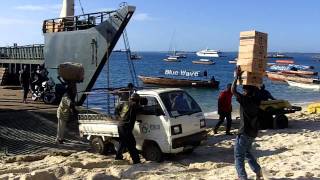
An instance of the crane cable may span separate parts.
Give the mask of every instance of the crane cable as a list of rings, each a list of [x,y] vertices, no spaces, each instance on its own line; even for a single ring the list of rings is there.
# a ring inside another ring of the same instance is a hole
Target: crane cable
[[[85,14],[84,11],[81,1],[82,0],[79,0],[79,4],[83,15]]]

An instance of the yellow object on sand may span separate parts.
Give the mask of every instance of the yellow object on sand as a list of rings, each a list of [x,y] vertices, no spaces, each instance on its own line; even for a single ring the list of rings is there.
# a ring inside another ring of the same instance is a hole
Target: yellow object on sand
[[[308,105],[307,109],[308,113],[313,114],[320,114],[320,103],[314,103],[309,105]]]

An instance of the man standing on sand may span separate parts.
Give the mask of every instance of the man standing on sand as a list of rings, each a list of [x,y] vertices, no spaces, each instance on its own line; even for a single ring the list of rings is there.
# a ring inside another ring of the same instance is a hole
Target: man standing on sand
[[[75,108],[75,100],[76,94],[75,83],[69,83],[67,89],[67,91],[63,96],[57,110],[58,125],[57,129],[57,133],[56,144],[63,144],[64,140],[64,136],[66,124],[72,117],[77,110]]]
[[[237,136],[235,140],[234,151],[235,164],[238,176],[240,180],[247,180],[247,174],[245,170],[245,159],[247,159],[251,169],[256,173],[256,179],[263,179],[260,165],[257,162],[251,151],[253,142],[258,133],[258,115],[260,102],[260,98],[256,95],[257,91],[256,87],[248,85],[243,85],[243,94],[240,94],[237,90],[237,80],[241,78],[242,73],[240,67],[237,67],[236,72],[236,77],[233,82],[231,90],[233,95],[236,97],[240,105],[240,125]]]
[[[118,129],[120,142],[119,150],[118,148],[115,159],[120,160],[124,159],[122,154],[124,149],[127,148],[129,152],[134,165],[135,164],[140,163],[140,159],[138,151],[136,148],[136,142],[132,132],[134,128],[134,125],[136,121],[136,117],[138,110],[140,107],[139,103],[140,99],[140,96],[136,93],[134,93],[130,96],[129,101],[122,103],[118,106],[117,107],[115,111],[115,114],[120,121],[118,125]]]
[[[231,84],[228,84],[226,89],[220,93],[218,100],[218,107],[219,121],[216,125],[214,129],[214,133],[217,134],[219,126],[223,123],[223,122],[226,117],[227,122],[226,131],[226,135],[232,135],[230,132],[231,128],[232,118],[231,119],[232,106],[231,99],[232,101]]]
[[[20,78],[19,76],[20,83],[23,89],[23,98],[22,102],[25,103],[27,103],[27,96],[29,91],[30,79],[30,74],[28,70],[26,65],[24,65],[23,68],[20,73]]]

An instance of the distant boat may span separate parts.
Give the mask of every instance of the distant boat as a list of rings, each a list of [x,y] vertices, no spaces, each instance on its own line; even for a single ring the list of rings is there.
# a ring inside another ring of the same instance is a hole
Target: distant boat
[[[296,63],[292,60],[288,60],[290,59],[286,60],[276,60],[276,63],[279,64],[292,64]]]
[[[277,71],[281,71],[296,70],[303,70],[314,69],[314,67],[313,66],[301,65],[294,64],[290,64],[288,65],[274,65],[270,66],[270,70]]]
[[[199,59],[201,60],[193,61],[191,62],[194,64],[199,64],[212,65],[216,63],[211,60],[207,59]]]
[[[179,58],[186,58],[187,56],[183,53],[181,53],[175,52],[175,56],[177,56]]]
[[[304,83],[291,81],[287,80],[286,82],[291,86],[303,88],[307,89],[311,89],[320,90],[320,81],[319,81],[316,83]]]
[[[219,86],[219,81],[204,80],[200,80],[182,79],[169,78],[161,77],[154,77],[142,76],[138,76],[142,81],[145,84],[150,84],[166,86],[181,87],[201,87],[214,88],[218,88]]]
[[[236,64],[238,59],[238,58],[233,59],[235,60],[230,60],[228,61],[230,65],[231,64]]]
[[[285,71],[281,71],[282,73],[289,74],[303,75],[310,76],[317,75],[318,73],[319,72],[310,71],[296,70],[298,71],[286,70]]]
[[[310,84],[316,81],[319,81],[316,79],[311,77],[307,77],[299,76],[291,74],[287,74],[279,72],[268,72],[266,73],[267,77],[271,80],[278,81],[284,81],[284,82],[288,81],[292,81],[297,82]]]
[[[163,59],[164,61],[169,62],[180,62],[181,60],[177,58],[179,57],[175,56],[168,56],[167,58]]]
[[[293,57],[285,55],[286,54],[277,53],[276,54],[272,54],[267,56],[267,58],[293,58]]]
[[[130,55],[130,59],[133,60],[138,60],[142,59],[142,56],[137,55],[139,54],[133,53]]]
[[[197,56],[204,57],[220,57],[221,52],[216,50],[206,49],[196,52]]]

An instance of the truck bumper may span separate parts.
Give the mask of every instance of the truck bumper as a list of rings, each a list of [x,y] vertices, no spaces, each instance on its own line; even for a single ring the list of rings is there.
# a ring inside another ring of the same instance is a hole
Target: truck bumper
[[[201,142],[202,141],[207,138],[207,132],[205,131],[204,131],[194,134],[178,138],[172,139],[172,152],[179,151],[175,153],[184,151],[184,149],[187,149],[191,147],[195,147],[199,145]]]

